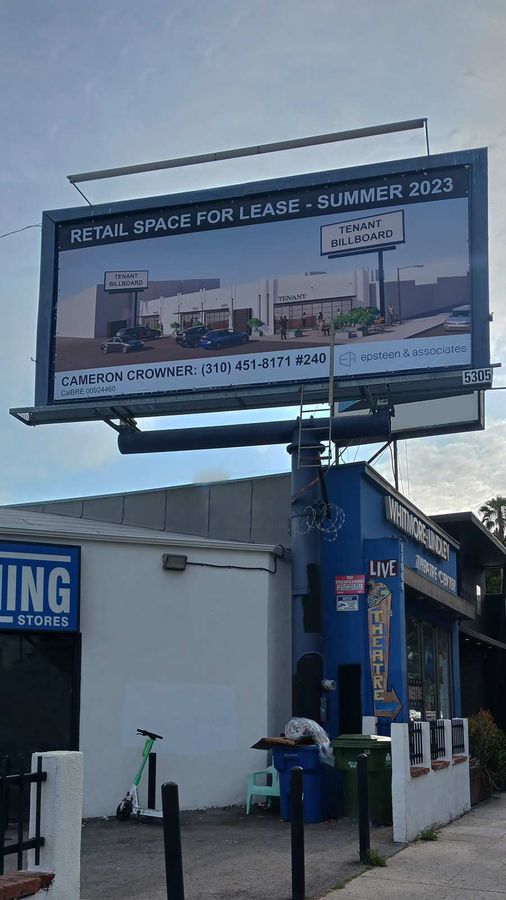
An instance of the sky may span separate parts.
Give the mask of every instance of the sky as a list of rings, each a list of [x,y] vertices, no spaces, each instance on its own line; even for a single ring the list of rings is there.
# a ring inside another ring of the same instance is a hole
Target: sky
[[[506,7],[503,0],[381,0],[363,0],[356,4],[334,0],[215,0],[211,5],[203,0],[113,0],[70,3],[66,0],[4,0],[0,5],[0,234],[39,223],[42,210],[84,205],[82,198],[66,179],[67,174],[258,144],[427,116],[432,154],[486,146],[489,153],[490,306],[492,313],[492,362],[502,363],[506,346],[506,267],[502,261],[506,237],[506,126],[503,115],[506,79]],[[289,459],[283,446],[123,457],[118,454],[115,432],[101,422],[27,428],[10,416],[8,408],[33,405],[35,345],[41,228],[33,227],[0,239],[0,300],[3,312],[0,392],[1,504],[152,488],[181,483],[288,471]],[[494,391],[487,396],[487,427],[484,432],[414,440],[400,447],[401,488],[427,514],[477,508],[489,498],[506,492],[506,392]],[[422,131],[411,132],[86,184],[81,188],[94,204],[423,155],[426,145]],[[292,417],[296,411],[286,409],[141,422],[142,428],[191,426]],[[367,458],[374,449],[349,450],[346,459]],[[382,475],[392,477],[388,453],[378,462]],[[496,370],[494,385],[506,387],[506,371]]]

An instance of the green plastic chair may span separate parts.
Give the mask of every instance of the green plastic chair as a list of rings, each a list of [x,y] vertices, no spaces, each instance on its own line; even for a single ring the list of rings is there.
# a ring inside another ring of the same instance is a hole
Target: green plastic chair
[[[279,775],[278,771],[273,765],[263,770],[249,773],[248,778],[246,805],[246,813],[249,815],[251,811],[252,798],[256,796],[267,797],[269,806],[272,804],[272,797],[280,797]],[[257,783],[257,777],[262,777],[264,783]],[[268,785],[270,775],[272,783]]]

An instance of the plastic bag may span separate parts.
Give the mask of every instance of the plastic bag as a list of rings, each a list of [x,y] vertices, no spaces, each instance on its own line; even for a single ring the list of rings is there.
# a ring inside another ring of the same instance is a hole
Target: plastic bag
[[[333,751],[328,734],[324,730],[316,721],[306,718],[291,718],[285,727],[285,736],[293,740],[300,740],[301,738],[308,737],[312,738],[318,746],[320,762],[332,766],[335,764]]]

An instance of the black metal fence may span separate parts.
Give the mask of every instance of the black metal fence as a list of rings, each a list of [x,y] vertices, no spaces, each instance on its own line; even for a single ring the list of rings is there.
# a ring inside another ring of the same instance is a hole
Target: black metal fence
[[[17,856],[16,865],[17,870],[23,869],[23,854],[32,848],[35,852],[35,865],[40,865],[40,849],[44,844],[44,838],[40,835],[42,783],[47,780],[47,773],[42,771],[42,757],[37,759],[37,772],[19,772],[15,774],[10,774],[8,761],[2,761],[2,774],[0,774],[0,875],[4,875],[5,857],[13,854]],[[32,783],[36,785],[35,798],[35,833],[32,838],[25,834],[25,827],[27,803]]]
[[[452,720],[452,755],[465,754],[464,730],[463,720],[456,720]]]
[[[445,729],[443,720],[430,721],[430,742],[431,760],[437,760],[446,757],[445,736]]]
[[[409,742],[410,762],[411,765],[421,765],[423,762],[423,751],[422,728],[422,723],[419,721],[410,721],[408,725]]]

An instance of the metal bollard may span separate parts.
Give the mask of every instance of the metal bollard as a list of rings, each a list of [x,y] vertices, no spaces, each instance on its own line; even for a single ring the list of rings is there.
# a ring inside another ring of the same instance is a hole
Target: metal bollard
[[[156,770],[157,756],[156,752],[150,752],[148,758],[148,792],[147,809],[156,809]]]
[[[303,768],[296,766],[291,769],[291,855],[292,877],[292,900],[305,900],[305,867],[304,844],[304,811],[303,788]]]
[[[171,782],[161,785],[164,835],[165,864],[166,874],[167,900],[184,900],[184,883],[182,859],[180,827],[178,789],[177,784]]]
[[[369,812],[368,787],[368,756],[364,753],[358,754],[357,765],[358,808],[359,810],[359,853],[361,862],[365,862],[370,849],[370,835]]]

